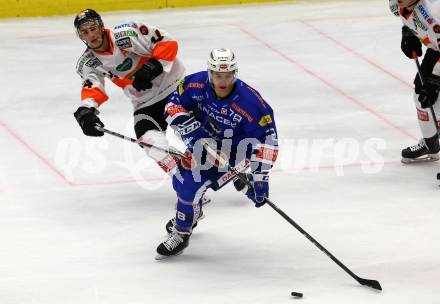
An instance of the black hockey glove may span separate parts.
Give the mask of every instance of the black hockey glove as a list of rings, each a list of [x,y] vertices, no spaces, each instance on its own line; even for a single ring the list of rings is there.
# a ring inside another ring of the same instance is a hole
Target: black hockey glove
[[[440,90],[440,76],[432,75],[429,77],[425,77],[423,80],[423,85],[420,91],[420,93],[418,99],[421,104],[422,109],[423,108],[428,108],[434,105],[438,98]]]
[[[134,74],[134,80],[132,86],[138,91],[143,91],[147,89],[151,89],[152,85],[151,81],[158,76],[163,72],[163,67],[161,63],[152,57],[151,59],[141,66]]]
[[[422,45],[420,41],[407,26],[402,26],[402,30],[401,50],[408,58],[412,59],[414,58],[413,53],[415,52],[417,56],[418,57],[422,56]]]
[[[98,130],[94,127],[97,125],[104,127],[104,125],[98,117],[97,115],[98,111],[92,107],[92,108],[81,106],[75,111],[74,115],[85,135],[99,137],[105,134],[101,131]]]
[[[430,48],[428,48],[425,54],[420,68],[422,76],[426,77],[431,76],[432,73],[435,65],[440,59],[440,52],[434,50]],[[422,86],[418,73],[417,74],[414,81],[415,87],[415,92],[416,94],[420,94],[420,89],[421,91]]]

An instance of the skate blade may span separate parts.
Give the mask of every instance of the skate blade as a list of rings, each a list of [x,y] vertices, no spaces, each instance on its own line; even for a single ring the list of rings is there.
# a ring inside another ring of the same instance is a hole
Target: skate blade
[[[167,256],[159,254],[156,255],[155,260],[159,260],[158,261],[171,258],[179,255],[183,253],[185,251],[183,250],[179,252],[174,255]]]
[[[417,163],[432,162],[437,161],[440,159],[438,155],[439,154],[429,154],[424,157],[415,159],[406,158],[402,158],[401,162],[405,164],[412,164]]]

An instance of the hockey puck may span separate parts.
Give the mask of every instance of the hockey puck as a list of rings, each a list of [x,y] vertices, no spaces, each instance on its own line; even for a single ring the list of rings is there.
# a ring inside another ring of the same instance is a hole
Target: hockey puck
[[[298,298],[302,298],[303,297],[303,293],[295,292],[292,291],[291,294],[292,297]]]

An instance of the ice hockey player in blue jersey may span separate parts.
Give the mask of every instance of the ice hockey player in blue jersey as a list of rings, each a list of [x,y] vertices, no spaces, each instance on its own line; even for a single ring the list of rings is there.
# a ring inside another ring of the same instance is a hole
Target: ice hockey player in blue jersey
[[[176,215],[169,223],[173,224],[167,239],[157,247],[158,259],[178,255],[188,246],[192,231],[202,214],[201,197],[208,188],[216,191],[235,178],[234,175],[218,159],[225,160],[240,171],[250,171],[247,175],[254,188],[246,191],[247,197],[258,207],[262,206],[269,195],[269,172],[277,157],[278,152],[277,133],[272,109],[256,90],[237,78],[238,67],[234,53],[228,49],[213,49],[210,54],[207,71],[203,71],[187,76],[170,97],[165,107],[165,117],[170,126],[178,133],[186,145],[193,158],[192,166],[180,167],[180,173],[173,176],[173,187],[177,195]],[[215,157],[206,150],[214,151]]]

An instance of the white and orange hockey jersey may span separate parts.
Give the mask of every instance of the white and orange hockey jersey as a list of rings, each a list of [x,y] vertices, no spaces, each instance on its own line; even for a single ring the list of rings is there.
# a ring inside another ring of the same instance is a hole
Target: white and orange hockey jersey
[[[420,0],[412,12],[407,12],[407,10],[399,8],[396,0],[389,0],[390,8],[394,15],[399,16],[404,24],[411,29],[411,30],[427,47],[440,52],[440,0]]]
[[[96,52],[88,48],[77,62],[77,71],[82,79],[81,101],[83,105],[90,107],[98,107],[108,99],[105,89],[105,78],[109,79],[123,90],[125,94],[131,101],[135,111],[153,104],[161,100],[174,91],[184,76],[185,70],[181,61],[176,57],[178,49],[178,43],[169,37],[164,31],[152,26],[137,22],[128,22],[116,26],[111,30],[105,28],[105,34],[109,39],[111,51],[107,52]],[[153,80],[151,89],[139,92],[132,85],[134,73],[150,58],[154,58],[163,64],[164,72]]]

